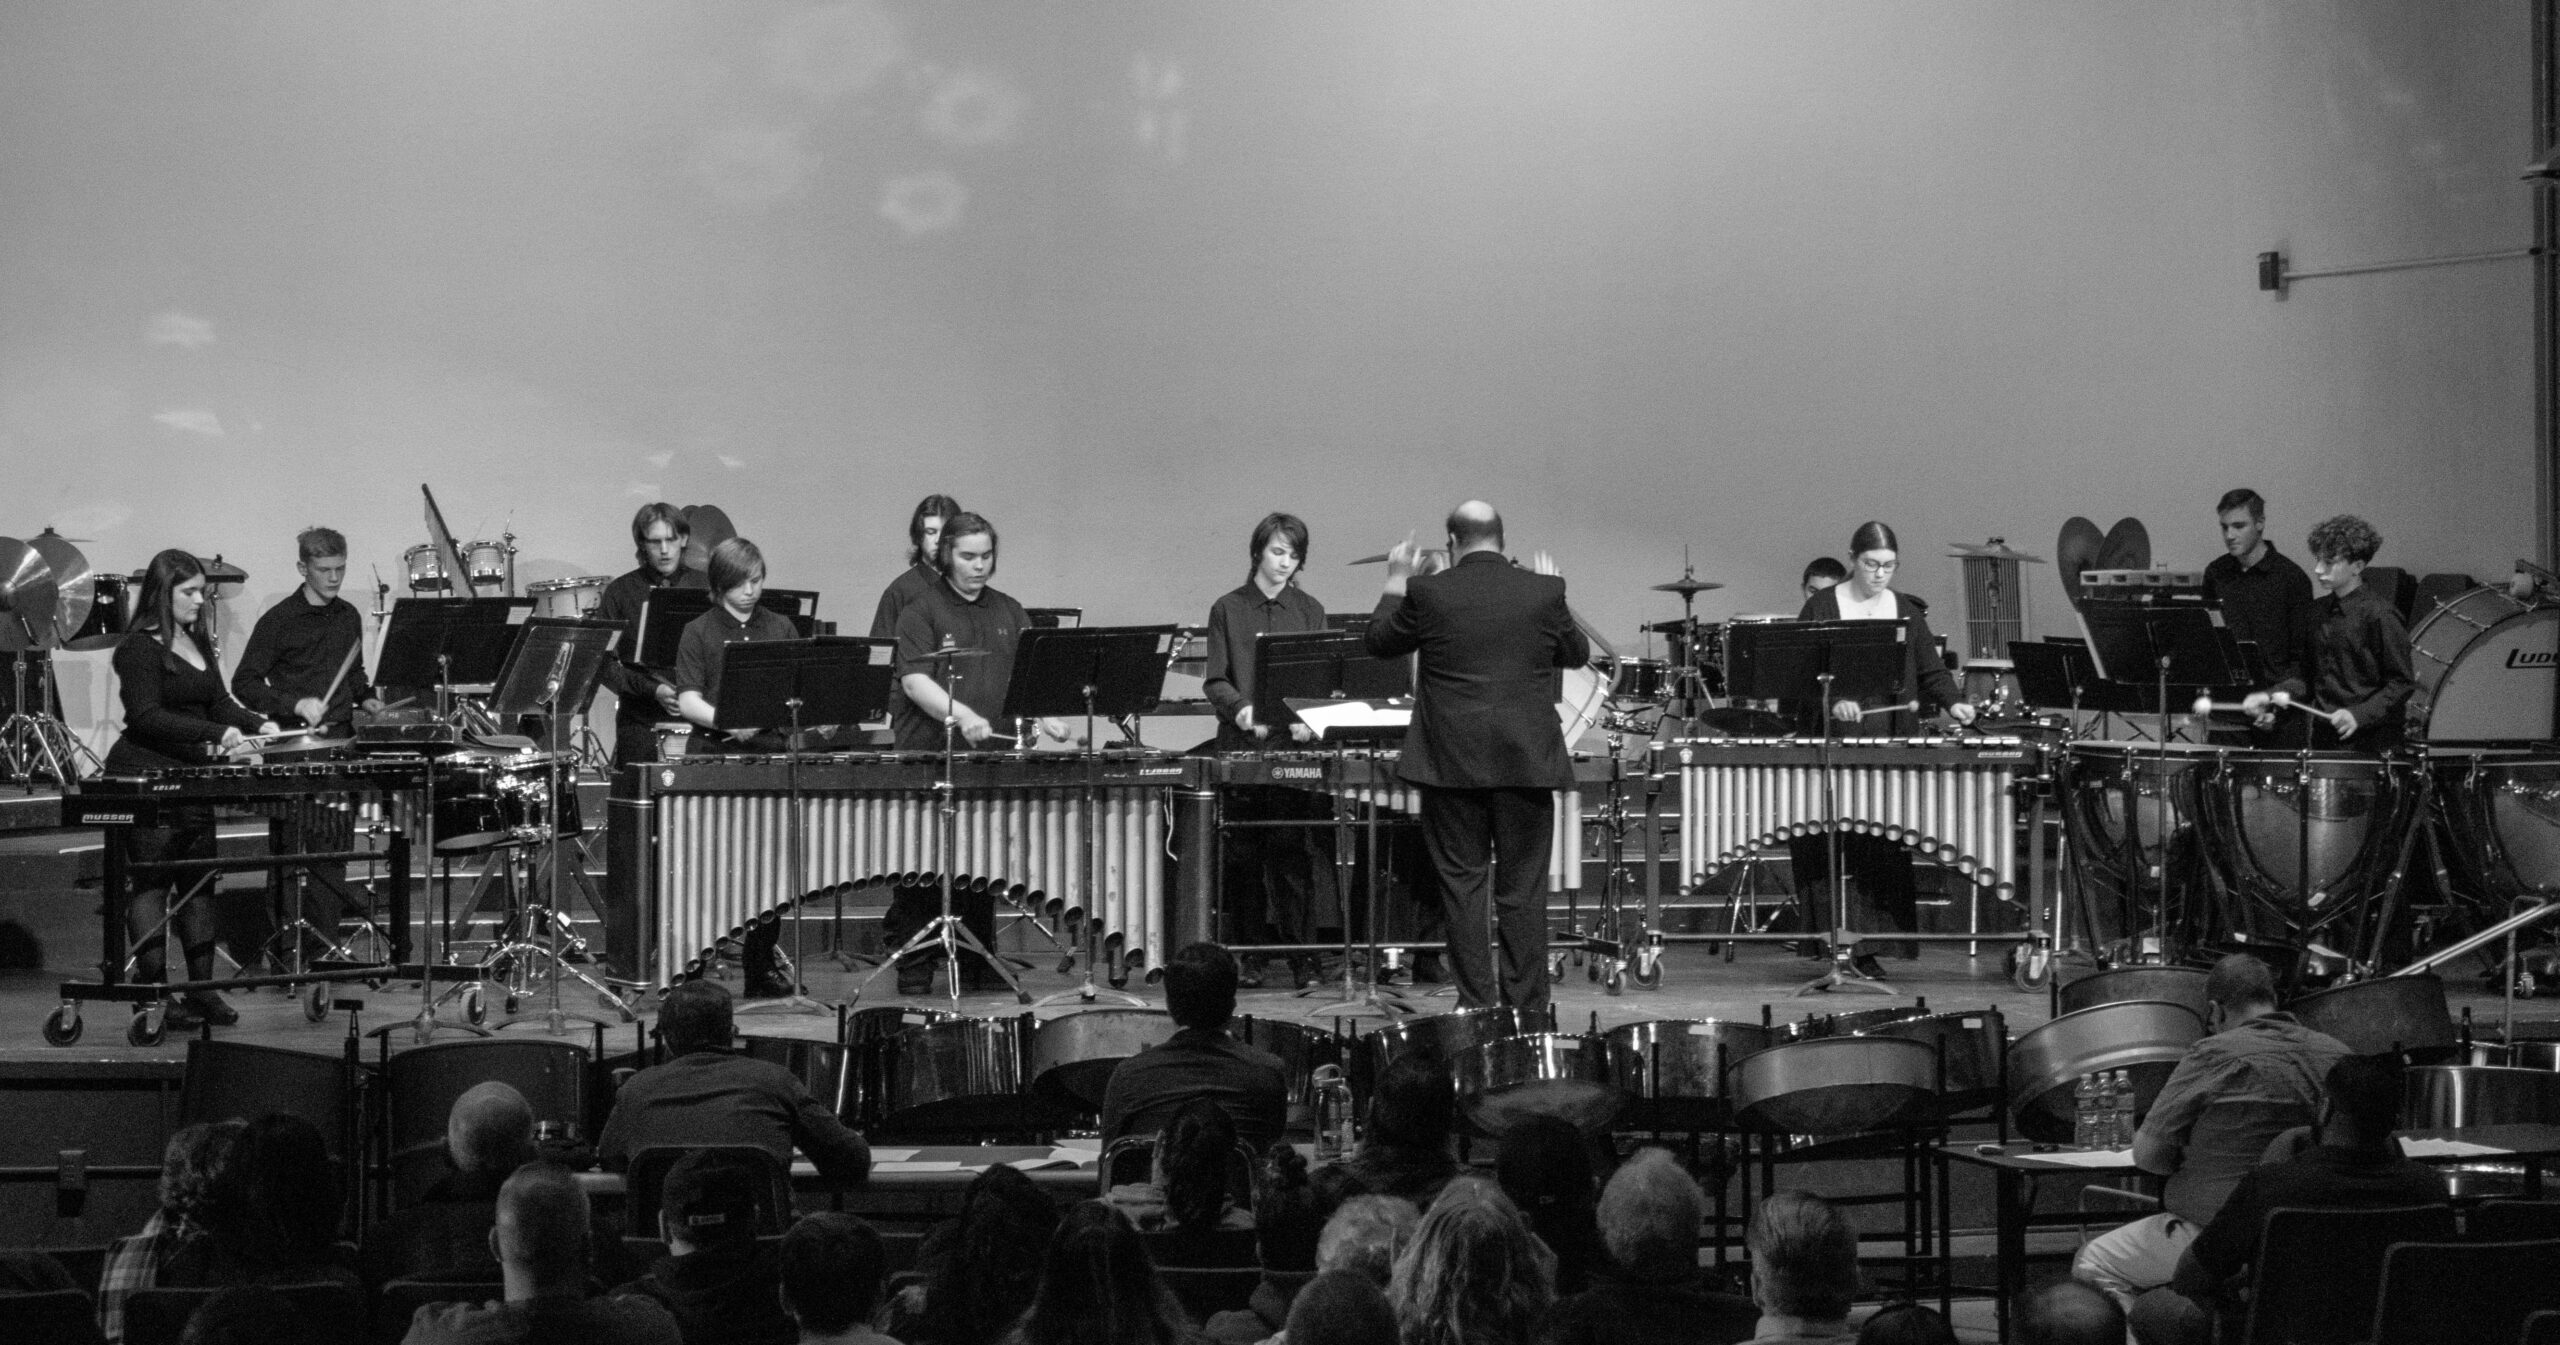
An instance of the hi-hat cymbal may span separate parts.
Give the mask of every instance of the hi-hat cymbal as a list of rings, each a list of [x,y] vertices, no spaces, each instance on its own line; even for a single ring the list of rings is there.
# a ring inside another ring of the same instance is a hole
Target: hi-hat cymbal
[[[1723,582],[1700,580],[1684,575],[1681,579],[1651,586],[1652,590],[1679,594],[1685,597],[1700,592],[1715,590],[1726,586]]]
[[[931,651],[928,657],[935,658],[981,657],[989,653],[988,649],[980,647],[954,647],[941,648]]]
[[[245,583],[248,577],[247,571],[216,556],[209,558],[199,558],[209,584],[220,585],[235,585]]]
[[[2003,538],[1994,537],[1982,544],[1964,543],[1952,543],[1947,554],[1951,557],[2005,560],[2026,563],[2046,563],[2045,558],[2010,547]]]
[[[45,560],[54,573],[58,596],[52,636],[46,643],[56,646],[67,640],[86,622],[94,604],[95,578],[85,557],[73,542],[48,528],[31,541],[31,545]]]
[[[0,650],[19,651],[41,647],[51,641],[58,594],[53,572],[43,555],[28,543],[12,538],[0,538]]]

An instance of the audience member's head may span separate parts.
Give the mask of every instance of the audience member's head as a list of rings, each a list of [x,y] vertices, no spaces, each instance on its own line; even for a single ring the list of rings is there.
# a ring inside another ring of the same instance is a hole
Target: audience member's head
[[[531,1107],[519,1091],[504,1082],[490,1081],[473,1086],[456,1099],[449,1114],[446,1142],[449,1157],[457,1171],[504,1176],[534,1157],[535,1120]]]
[[[1559,1117],[1533,1113],[1516,1119],[1502,1134],[1497,1149],[1497,1177],[1504,1192],[1534,1223],[1549,1213],[1589,1209],[1595,1202],[1597,1190],[1589,1150],[1578,1126]]]
[[[1318,1242],[1327,1219],[1314,1188],[1305,1156],[1292,1144],[1274,1144],[1256,1166],[1254,1214],[1258,1261],[1265,1270],[1304,1273],[1315,1269]]]
[[[169,1218],[203,1223],[223,1190],[229,1165],[235,1160],[239,1141],[247,1126],[237,1120],[187,1125],[171,1135],[164,1149],[164,1162],[158,1188],[161,1209]]]
[[[1197,1099],[1180,1108],[1156,1138],[1155,1159],[1171,1223],[1178,1228],[1203,1232],[1215,1229],[1230,1204],[1229,1171],[1238,1151],[1237,1133],[1231,1116],[1215,1101]]]
[[[1345,1270],[1321,1272],[1297,1293],[1286,1316],[1285,1337],[1293,1345],[1397,1345],[1399,1336],[1394,1313],[1379,1285],[1363,1274]]]
[[[1823,1322],[1843,1321],[1852,1307],[1859,1284],[1855,1233],[1835,1208],[1821,1198],[1801,1191],[1783,1190],[1766,1198],[1750,1223],[1747,1239],[1752,1261],[1753,1297],[1765,1314]]]
[[[1085,1200],[1069,1210],[1059,1223],[1042,1260],[1038,1290],[1018,1329],[1022,1345],[1163,1345],[1187,1339],[1192,1328],[1184,1310],[1160,1278],[1137,1230],[1108,1203]]]
[[[587,1268],[590,1230],[587,1198],[567,1168],[543,1160],[522,1165],[501,1185],[491,1240],[492,1250],[506,1273],[510,1300],[525,1296],[530,1291],[582,1284]]]
[[[1705,1212],[1705,1199],[1699,1186],[1668,1150],[1649,1146],[1636,1152],[1612,1177],[1600,1198],[1598,1216],[1603,1243],[1612,1259],[1625,1270],[1648,1279],[1686,1277],[1695,1273],[1698,1236]]]
[[[2013,1312],[2011,1341],[2016,1345],[2119,1345],[2127,1338],[2124,1312],[2110,1296],[2091,1285],[2065,1278],[2023,1295]]]
[[[2363,1148],[2385,1148],[2398,1124],[2403,1106],[2404,1072],[2396,1055],[2345,1056],[2332,1066],[2325,1080],[2322,1138],[2325,1142]]]
[[[188,1318],[180,1338],[180,1345],[307,1345],[314,1340],[312,1329],[301,1310],[272,1286],[252,1284],[223,1288],[205,1298]]]
[[[1479,1178],[1462,1178],[1452,1183],[1424,1214],[1411,1241],[1398,1258],[1387,1291],[1405,1345],[1487,1345],[1491,1342],[1527,1342],[1553,1300],[1554,1258],[1499,1186]]]
[[[999,1163],[973,1179],[964,1193],[960,1215],[928,1240],[934,1254],[929,1262],[919,1260],[926,1277],[923,1308],[912,1330],[899,1332],[900,1336],[966,1345],[991,1342],[1025,1312],[1037,1288],[1042,1260],[1060,1218],[1055,1201],[1019,1170]]]
[[[1324,1226],[1318,1240],[1314,1264],[1319,1271],[1351,1270],[1362,1273],[1382,1288],[1390,1282],[1398,1258],[1412,1240],[1421,1217],[1411,1202],[1393,1197],[1360,1194],[1344,1201]]]
[[[801,1218],[782,1238],[779,1252],[781,1305],[807,1334],[840,1335],[873,1317],[886,1271],[886,1254],[879,1234],[860,1218],[843,1212],[822,1212]]]
[[[734,1033],[732,995],[723,985],[705,978],[696,978],[671,987],[662,998],[657,1029],[670,1055],[729,1047]]]
[[[757,1191],[764,1179],[762,1170],[737,1154],[711,1149],[697,1149],[682,1156],[668,1169],[661,1189],[660,1218],[671,1251],[679,1253],[751,1241],[755,1235]]]
[[[1437,1061],[1414,1053],[1397,1058],[1379,1075],[1370,1105],[1365,1143],[1392,1148],[1438,1151],[1449,1146],[1455,1126],[1455,1092],[1448,1070]]]
[[[1232,954],[1218,943],[1202,941],[1180,948],[1166,964],[1162,978],[1168,1012],[1177,1024],[1187,1029],[1222,1030],[1234,1014],[1239,983],[1239,968]]]
[[[2220,1011],[2226,1024],[2273,1011],[2279,1003],[2273,974],[2264,962],[2247,953],[2233,953],[2220,958],[2207,975],[2206,996],[2211,1006]]]
[[[1863,1324],[1858,1336],[1858,1345],[1957,1345],[1958,1339],[1950,1322],[1937,1311],[1914,1302],[1904,1301],[1888,1305],[1874,1314]]]
[[[337,1179],[322,1133],[307,1119],[286,1113],[270,1113],[248,1122],[239,1135],[225,1183],[237,1196],[220,1200],[212,1231],[225,1252],[259,1266],[283,1268],[314,1265],[330,1259],[341,1214]]]

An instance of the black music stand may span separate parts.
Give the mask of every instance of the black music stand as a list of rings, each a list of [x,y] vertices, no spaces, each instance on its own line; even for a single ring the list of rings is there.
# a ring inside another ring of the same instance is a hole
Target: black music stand
[[[1895,700],[1904,692],[1914,654],[1907,644],[1907,627],[1900,621],[1800,621],[1747,624],[1731,628],[1729,690],[1735,696],[1814,705],[1821,725],[1820,758],[1829,877],[1834,896],[1830,971],[1796,990],[1797,996],[1835,990],[1894,995],[1900,991],[1857,970],[1854,960],[1859,934],[1850,927],[1846,876],[1841,860],[1833,705],[1836,700]]]
[[[1148,1003],[1141,997],[1121,990],[1104,990],[1094,982],[1103,887],[1097,831],[1100,825],[1099,751],[1095,730],[1098,717],[1121,718],[1150,711],[1158,702],[1178,629],[1169,625],[1121,627],[1036,627],[1023,631],[1018,641],[1002,715],[1016,722],[1081,714],[1086,720],[1083,855],[1086,886],[1085,969],[1079,986],[1039,999],[1034,1008],[1072,1001],[1091,1003],[1105,995],[1137,1007]],[[1171,950],[1153,950],[1159,958]],[[1033,739],[1026,729],[1022,741]]]
[[[797,908],[807,895],[805,823],[800,768],[806,725],[848,725],[885,714],[895,660],[895,642],[856,637],[818,637],[805,640],[727,644],[721,650],[720,698],[713,727],[727,731],[788,725],[785,747],[790,819],[791,891],[785,903],[793,909],[792,996],[743,1005],[739,1013],[835,1013],[834,1008],[808,997],[804,968],[804,922]]]
[[[1302,721],[1291,701],[1375,700],[1409,696],[1412,690],[1412,671],[1408,658],[1379,659],[1367,653],[1363,636],[1358,630],[1330,630],[1314,632],[1266,633],[1255,639],[1253,711],[1256,723],[1269,725],[1275,732]]]

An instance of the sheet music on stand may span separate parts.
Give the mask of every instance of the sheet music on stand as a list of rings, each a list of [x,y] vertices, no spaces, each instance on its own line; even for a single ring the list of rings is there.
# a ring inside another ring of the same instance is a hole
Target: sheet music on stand
[[[1375,741],[1402,737],[1409,727],[1414,708],[1410,699],[1362,700],[1293,698],[1285,702],[1296,718],[1314,731],[1319,740],[1328,742]]]
[[[1380,659],[1369,654],[1360,631],[1330,629],[1312,632],[1264,633],[1255,642],[1253,653],[1253,710],[1256,722],[1280,730],[1305,719],[1302,706],[1334,703],[1404,701],[1402,713],[1409,721],[1412,672],[1409,658]],[[1359,727],[1354,721],[1337,715],[1327,717],[1341,732]],[[1393,726],[1400,733],[1402,720]]]
[[[2077,615],[2100,677],[2143,689],[2155,697],[2164,681],[2170,698],[2191,700],[2198,692],[2222,692],[2242,687],[2238,648],[2224,625],[2219,609],[2198,605],[2146,605],[2106,602],[2086,602]]]

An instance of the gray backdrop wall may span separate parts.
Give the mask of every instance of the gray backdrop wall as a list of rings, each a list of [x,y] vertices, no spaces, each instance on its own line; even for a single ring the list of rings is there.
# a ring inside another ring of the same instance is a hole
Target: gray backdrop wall
[[[2367,512],[2387,536],[2386,562],[2497,575],[2535,544],[2528,282],[2523,262],[2308,283],[2280,302],[2253,288],[2253,254],[2279,246],[2307,266],[2529,242],[2527,8],[2488,0],[1829,0],[944,3],[97,0],[0,12],[0,535],[56,525],[119,570],[167,544],[223,553],[253,571],[233,627],[291,588],[291,533],[319,520],[352,534],[359,583],[420,539],[417,485],[432,484],[464,539],[517,533],[528,580],[627,568],[626,519],[646,499],[717,503],[766,548],[778,583],[827,591],[826,613],[858,624],[899,564],[908,505],[947,489],[1003,527],[1001,587],[1105,621],[1195,619],[1242,574],[1245,531],[1272,507],[1313,523],[1311,590],[1335,608],[1367,605],[1377,572],[1343,568],[1477,494],[1507,510],[1515,543],[1556,551],[1586,612],[1615,638],[1678,607],[1643,587],[1695,566],[1732,586],[1701,606],[1710,615],[1791,607],[1795,571],[1872,515],[1901,529],[1907,588],[1955,603],[1945,543],[1999,534],[2045,553],[2065,516],[2144,518],[2164,560],[2212,555],[2211,499],[2234,483],[2266,491],[2283,546],[2331,511]],[[112,713],[102,654],[64,659],[71,719],[102,742]],[[2065,613],[2049,567],[2032,594],[2039,627]]]

